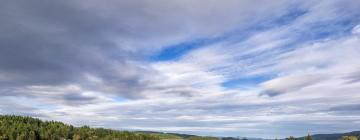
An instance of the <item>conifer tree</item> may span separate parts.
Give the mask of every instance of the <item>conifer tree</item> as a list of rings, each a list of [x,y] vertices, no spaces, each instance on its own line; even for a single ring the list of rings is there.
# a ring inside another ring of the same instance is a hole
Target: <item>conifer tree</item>
[[[305,140],[313,140],[311,135],[309,133],[305,138]]]

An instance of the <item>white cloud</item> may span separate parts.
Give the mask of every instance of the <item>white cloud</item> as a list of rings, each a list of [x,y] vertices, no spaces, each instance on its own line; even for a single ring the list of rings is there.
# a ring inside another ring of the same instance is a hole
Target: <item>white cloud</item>
[[[355,34],[360,34],[360,25],[355,26],[352,30],[352,33]]]
[[[312,75],[295,75],[285,76],[270,80],[263,83],[262,84],[263,87],[265,91],[264,90],[263,94],[271,96],[275,96],[279,94],[283,94],[283,93],[295,91],[307,86],[315,84],[321,80],[323,80],[327,77],[326,76],[318,75],[314,74]]]
[[[121,129],[136,129],[160,131],[173,131],[200,134],[232,135],[245,134],[249,136],[282,137],[286,135],[303,135],[309,132],[331,132],[348,129],[348,121],[357,121],[359,115],[356,109],[347,114],[340,114],[339,110],[344,111],[340,106],[357,105],[360,97],[358,93],[360,83],[358,79],[360,64],[358,26],[339,24],[346,21],[357,22],[358,2],[352,1],[316,1],[298,2],[278,1],[269,3],[265,1],[208,1],[202,1],[108,1],[115,4],[95,1],[86,2],[76,1],[77,5],[61,3],[65,8],[79,11],[67,22],[84,21],[75,27],[64,23],[61,33],[80,37],[70,39],[55,35],[60,31],[53,31],[51,25],[44,36],[59,37],[55,42],[66,43],[66,51],[56,49],[53,54],[64,53],[64,55],[49,55],[46,51],[23,56],[37,62],[51,57],[55,59],[39,63],[30,63],[40,67],[19,67],[16,59],[10,65],[1,65],[0,68],[10,68],[18,73],[7,74],[0,69],[0,83],[8,88],[0,89],[0,113],[28,114],[46,119],[60,120],[79,125],[84,124]],[[229,33],[233,35],[213,44],[192,50],[175,60],[156,62],[142,60],[143,56],[156,51],[168,45],[201,38],[211,38]],[[261,81],[240,89],[223,87],[222,83],[233,79],[250,78],[261,76],[269,77],[268,81]],[[26,28],[32,33],[41,25],[33,18]],[[63,83],[41,84],[53,76],[59,76],[54,79],[65,78]],[[258,95],[266,91],[278,92],[279,96],[266,97]],[[295,7],[305,12],[295,17],[288,11]],[[78,17],[89,11],[95,20]],[[74,54],[86,54],[90,56],[77,56],[70,60],[62,58]],[[78,50],[72,50],[73,44],[98,47],[83,47]],[[280,18],[291,18],[288,23],[275,22]],[[333,32],[329,35],[323,35],[320,27]],[[26,73],[32,74],[31,79],[21,78],[27,69]],[[45,75],[59,69],[64,70],[57,72],[58,75]],[[341,26],[352,27],[352,34]],[[104,48],[108,44],[115,44],[115,48]],[[81,31],[66,33],[71,29],[78,29]],[[10,56],[0,60],[12,60],[15,58]],[[42,17],[45,15],[37,15],[35,10],[32,16]],[[29,47],[35,50],[42,50],[37,47]],[[55,19],[43,19],[50,22]],[[90,29],[95,32],[84,32]],[[35,68],[48,69],[41,71]],[[260,25],[272,23],[268,26]],[[350,126],[355,129],[359,126]],[[237,34],[245,36],[240,38]],[[55,43],[49,39],[50,44]],[[44,37],[38,36],[43,41]],[[326,26],[333,24],[338,26]]]

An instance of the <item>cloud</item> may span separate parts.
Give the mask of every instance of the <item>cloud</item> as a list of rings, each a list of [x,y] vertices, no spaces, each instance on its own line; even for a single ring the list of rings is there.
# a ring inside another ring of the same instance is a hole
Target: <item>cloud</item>
[[[340,113],[354,113],[355,116],[360,110],[360,105],[358,104],[347,104],[345,105],[339,105],[331,108],[327,111],[333,112]]]
[[[10,34],[1,34],[0,62],[1,66],[2,84],[7,87],[16,86],[39,85],[57,85],[61,86],[75,83],[87,88],[107,93],[112,93],[131,98],[139,98],[142,88],[146,86],[145,75],[151,75],[148,69],[145,69],[135,61],[143,54],[157,50],[149,47],[162,47],[174,43],[195,38],[201,38],[220,35],[226,32],[251,25],[250,23],[265,19],[268,15],[279,16],[283,15],[282,8],[286,8],[287,2],[277,2],[264,6],[257,10],[247,7],[253,3],[249,1],[240,2],[236,1],[220,2],[209,0],[205,6],[202,2],[186,1],[162,1],[156,2],[144,1],[122,2],[110,0],[106,3],[95,1],[83,2],[79,1],[65,2],[45,2],[39,1],[29,2],[21,0],[15,1],[4,1],[1,12],[1,17],[4,22],[0,29]],[[104,80],[96,86],[92,85],[92,81],[88,79],[88,75]],[[254,18],[249,14],[256,14],[258,18]],[[217,23],[220,19],[224,23]],[[232,15],[241,15],[236,18]]]
[[[117,28],[111,20],[105,20],[100,16],[95,16],[85,11],[78,5],[65,2],[43,2],[37,1],[29,3],[25,1],[5,1],[7,6],[2,8],[2,13],[1,17],[6,23],[0,27],[4,32],[9,32],[9,34],[1,34],[0,62],[1,66],[0,70],[2,77],[0,80],[1,84],[4,88],[29,86],[36,85],[59,86],[59,87],[71,84],[77,84],[85,88],[112,94],[116,94],[132,98],[139,96],[134,94],[138,92],[140,85],[144,85],[141,81],[141,75],[147,72],[131,61],[132,57],[121,45],[117,45],[115,40],[108,40],[112,33]],[[89,75],[103,80],[102,83],[95,84],[89,79]],[[123,35],[126,32],[118,32]]]
[[[236,136],[240,134],[258,137],[282,137],[290,135],[300,136],[309,132],[326,133],[349,130],[348,122],[352,122],[352,128],[357,129],[359,117],[357,109],[359,96],[358,91],[360,86],[358,81],[359,63],[359,43],[358,28],[360,20],[358,9],[360,3],[353,0],[339,1],[304,1],[300,2],[278,1],[270,3],[266,1],[217,1],[213,0],[199,1],[149,1],[145,0],[127,1],[108,0],[104,2],[94,1],[47,1],[5,0],[0,7],[1,29],[0,38],[0,110],[1,114],[21,114],[62,121],[78,125],[86,125],[123,129],[184,132],[192,134]],[[176,59],[162,60],[149,60],[149,56],[153,56],[165,49],[171,49],[196,40],[211,40],[200,47],[191,47],[180,53]],[[255,81],[250,84],[231,87],[223,86],[223,83],[234,81],[241,80]],[[351,110],[349,114],[340,114],[344,110]],[[268,95],[270,98],[258,95]]]
[[[326,76],[316,75],[298,75],[294,76],[289,76],[281,77],[267,81],[261,84],[265,90],[259,95],[277,96],[277,95],[298,90],[307,86],[315,84],[320,81],[326,79]]]
[[[352,33],[355,34],[359,34],[360,32],[360,25],[355,26],[352,30]]]
[[[350,73],[346,76],[344,78],[348,80],[347,83],[353,83],[360,82],[360,72],[352,72],[354,73]]]

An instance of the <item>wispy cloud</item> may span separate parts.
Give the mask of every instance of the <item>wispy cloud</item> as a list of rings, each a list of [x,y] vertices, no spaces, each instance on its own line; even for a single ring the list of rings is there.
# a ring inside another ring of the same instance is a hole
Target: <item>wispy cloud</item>
[[[118,129],[129,129],[180,132],[193,134],[268,137],[282,137],[290,135],[303,135],[309,133],[327,133],[359,129],[359,103],[360,41],[360,2],[355,0],[315,1],[219,1],[212,0],[202,1],[120,1],[110,0],[106,2],[92,1],[48,1],[4,0],[0,6],[0,16],[2,23],[0,27],[0,113],[28,115],[42,118],[59,120],[79,125],[86,124],[94,126]]]

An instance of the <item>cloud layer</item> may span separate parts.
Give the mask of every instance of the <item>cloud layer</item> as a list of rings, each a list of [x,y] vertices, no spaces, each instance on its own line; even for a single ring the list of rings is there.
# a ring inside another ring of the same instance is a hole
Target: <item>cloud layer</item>
[[[0,113],[27,115],[41,118],[58,120],[79,125],[87,124],[92,126],[119,129],[163,131],[205,135],[219,135],[265,137],[271,138],[292,135],[300,136],[309,133],[321,133],[342,132],[360,129],[359,91],[360,87],[360,30],[360,2],[355,0],[335,1],[262,1],[217,1],[213,0],[199,1],[150,1],[146,0],[126,1],[106,0],[108,1],[48,1],[4,0],[0,6]]]

